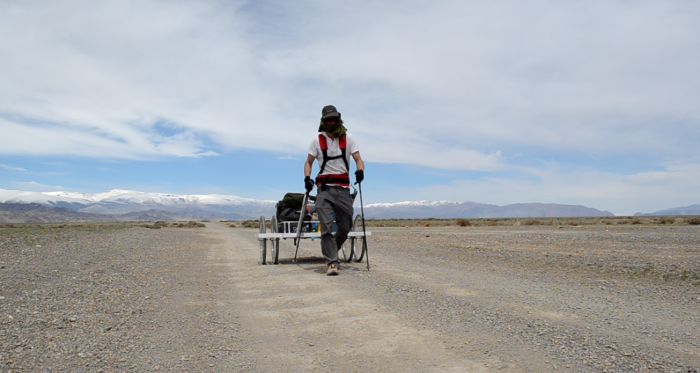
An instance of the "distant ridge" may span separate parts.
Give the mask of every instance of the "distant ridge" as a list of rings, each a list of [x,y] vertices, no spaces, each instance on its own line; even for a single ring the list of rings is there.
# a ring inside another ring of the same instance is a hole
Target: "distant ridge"
[[[172,216],[166,212],[156,210],[152,210],[115,215],[93,214],[74,211],[66,208],[49,206],[36,203],[0,203],[0,223],[34,223],[57,222],[96,221],[165,221],[174,220]]]
[[[64,208],[47,206],[37,203],[0,203],[0,223],[20,223],[31,222],[35,223],[48,222],[83,221],[103,221],[112,220],[111,217],[77,212]]]
[[[520,203],[501,206],[497,205],[469,202],[423,201],[407,201],[395,203],[382,203],[366,205],[365,211],[368,218],[382,219],[395,218],[507,218],[536,217],[540,218],[547,217],[596,217],[615,216],[611,212],[603,211],[585,206],[547,203]]]
[[[649,213],[636,213],[635,216],[679,216],[696,215],[700,215],[700,204],[693,204],[693,205],[682,207],[678,207],[667,209],[657,211]]]
[[[233,220],[255,218],[261,215],[271,215],[276,201],[259,200],[227,195],[210,194],[206,195],[182,195],[163,193],[152,193],[117,189],[102,193],[91,194],[61,191],[49,192],[34,192],[0,189],[0,210],[5,211],[0,217],[0,222],[19,221],[24,218],[28,221],[106,220],[129,220],[144,221],[194,219],[229,219]],[[20,213],[18,205],[31,205],[32,212],[26,211]]]
[[[271,217],[275,211],[275,200],[259,200],[228,195],[182,195],[163,193],[151,193],[116,189],[108,192],[91,194],[64,191],[46,192],[34,192],[0,189],[0,222],[93,220],[104,221],[142,220],[147,221],[189,219],[255,219],[261,216]],[[612,213],[584,206],[546,203],[519,203],[502,206],[472,202],[428,201],[424,200],[389,203],[374,203],[365,206],[365,212],[368,218],[380,219],[395,218],[497,218],[546,217],[595,217],[614,216]]]

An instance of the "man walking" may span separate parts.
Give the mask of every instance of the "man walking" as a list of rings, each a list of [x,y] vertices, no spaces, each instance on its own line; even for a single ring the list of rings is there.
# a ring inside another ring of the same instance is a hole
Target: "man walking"
[[[360,155],[359,148],[344,126],[341,115],[333,105],[323,107],[318,136],[311,143],[304,168],[306,192],[310,192],[316,184],[318,191],[315,205],[321,226],[321,249],[327,265],[326,274],[332,276],[338,274],[339,265],[338,251],[346,239],[352,225],[353,203],[350,191],[349,165],[351,156],[355,161],[357,170],[355,174],[356,182],[362,182],[364,178],[364,163]],[[314,159],[318,161],[320,170],[314,182],[311,177]],[[334,238],[332,232],[334,218],[337,225],[337,230]]]

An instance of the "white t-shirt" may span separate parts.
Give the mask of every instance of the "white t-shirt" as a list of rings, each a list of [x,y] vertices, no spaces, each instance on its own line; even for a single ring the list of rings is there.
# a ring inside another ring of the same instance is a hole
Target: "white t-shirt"
[[[342,159],[338,158],[339,159],[328,160],[322,175],[333,174],[338,174],[349,173]],[[327,152],[328,157],[338,156],[342,154],[339,144],[339,139],[337,138],[333,139],[325,132],[321,133],[326,137],[328,147]],[[310,145],[308,152],[309,155],[315,157],[320,167],[323,162],[323,153],[320,146],[318,136],[316,136]],[[359,148],[354,139],[349,133],[346,133],[346,157],[349,165],[352,158],[352,154],[359,152]]]

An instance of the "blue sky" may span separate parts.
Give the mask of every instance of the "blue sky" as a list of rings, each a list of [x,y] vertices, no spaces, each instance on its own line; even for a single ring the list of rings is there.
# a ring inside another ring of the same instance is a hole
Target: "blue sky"
[[[255,198],[278,199],[283,192],[302,189],[302,160],[316,129],[321,107],[330,103],[337,105],[367,160],[366,201],[375,202],[427,199],[494,203],[545,202],[581,204],[622,214],[700,203],[696,193],[700,186],[700,76],[696,70],[700,63],[700,4],[694,1],[608,1],[604,2],[514,1],[351,2],[311,1],[82,1],[0,4],[0,56],[0,101],[0,189],[99,192],[115,188],[177,193],[223,193]]]

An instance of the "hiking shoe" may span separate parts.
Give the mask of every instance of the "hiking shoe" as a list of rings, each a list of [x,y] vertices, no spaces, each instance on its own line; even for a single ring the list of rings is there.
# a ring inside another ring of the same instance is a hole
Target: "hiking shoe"
[[[338,264],[336,263],[332,263],[327,266],[326,275],[330,276],[334,276],[338,275]]]

